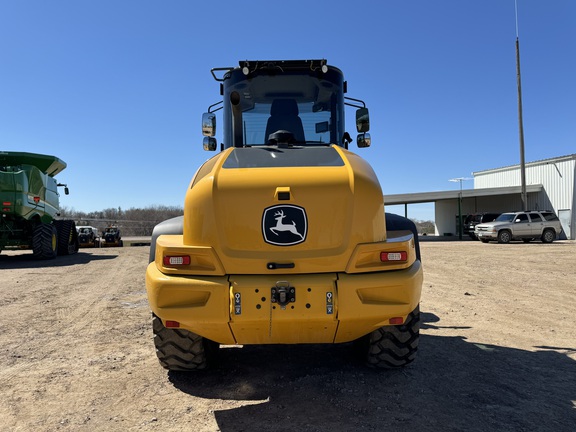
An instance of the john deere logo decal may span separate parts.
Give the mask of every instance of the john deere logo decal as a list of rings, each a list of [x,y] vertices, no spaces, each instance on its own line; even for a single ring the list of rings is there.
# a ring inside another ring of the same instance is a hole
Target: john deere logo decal
[[[262,222],[263,236],[266,243],[282,246],[295,245],[301,243],[305,240],[307,232],[307,217],[304,209],[300,207],[291,205],[279,205],[265,209]]]

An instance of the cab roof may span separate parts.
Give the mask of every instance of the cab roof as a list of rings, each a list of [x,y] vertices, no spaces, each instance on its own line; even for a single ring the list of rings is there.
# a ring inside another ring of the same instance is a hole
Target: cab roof
[[[0,151],[0,165],[31,165],[36,167],[49,176],[53,177],[62,171],[67,167],[66,163],[57,157],[49,155],[23,152]]]

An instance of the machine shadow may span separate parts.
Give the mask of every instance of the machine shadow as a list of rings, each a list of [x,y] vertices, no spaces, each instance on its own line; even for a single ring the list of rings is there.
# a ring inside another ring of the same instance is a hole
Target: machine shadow
[[[92,261],[116,259],[118,255],[101,255],[79,251],[78,253],[72,255],[60,256],[50,260],[39,260],[34,257],[31,252],[12,255],[0,255],[0,269],[15,269],[38,268],[46,268],[71,266],[79,264],[86,264]]]
[[[419,356],[413,364],[401,370],[379,371],[369,369],[354,360],[352,345],[254,346],[221,349],[219,364],[214,369],[199,373],[169,373],[169,379],[175,387],[187,394],[208,399],[243,401],[243,406],[225,411],[215,411],[215,417],[221,431],[261,430],[280,431],[421,430],[465,430],[470,431],[507,430],[572,431],[576,422],[576,411],[572,401],[576,400],[576,362],[564,353],[551,350],[528,351],[505,347],[470,343],[464,337],[451,337],[422,334],[420,342]],[[423,314],[424,324],[438,321],[433,314]]]

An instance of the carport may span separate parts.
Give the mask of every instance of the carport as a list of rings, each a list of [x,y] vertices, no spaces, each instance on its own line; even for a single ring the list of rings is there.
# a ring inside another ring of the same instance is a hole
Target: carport
[[[384,195],[385,205],[404,205],[405,211],[404,216],[408,217],[408,208],[409,204],[434,203],[435,215],[435,235],[458,235],[459,219],[459,199],[462,217],[468,214],[484,212],[497,212],[516,211],[522,208],[521,193],[521,185],[504,187],[456,190],[416,193]],[[526,186],[529,204],[531,209],[537,210],[552,209],[551,205],[547,206],[548,200],[541,184]]]

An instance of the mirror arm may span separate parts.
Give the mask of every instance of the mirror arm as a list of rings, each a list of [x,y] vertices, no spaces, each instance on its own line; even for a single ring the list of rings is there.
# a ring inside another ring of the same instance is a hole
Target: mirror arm
[[[357,99],[351,98],[346,96],[344,97],[345,101],[345,105],[350,106],[357,108],[366,108],[366,105],[364,101]],[[353,101],[358,103],[360,104],[356,104],[346,101]]]
[[[223,109],[223,101],[219,101],[219,102],[213,104],[208,107],[208,113],[213,113],[222,109]],[[221,106],[213,110],[211,109],[214,107],[219,106],[217,105],[221,105]]]

